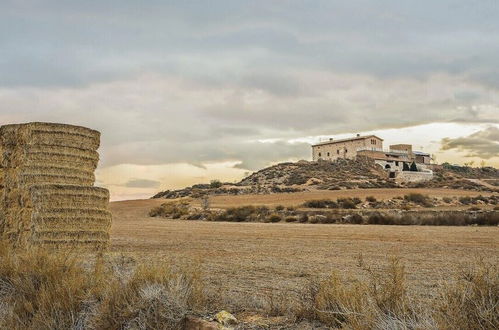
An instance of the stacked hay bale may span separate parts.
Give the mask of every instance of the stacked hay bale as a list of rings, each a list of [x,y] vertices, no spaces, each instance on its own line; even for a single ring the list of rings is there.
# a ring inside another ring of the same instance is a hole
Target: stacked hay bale
[[[1,193],[0,200],[4,215],[0,230],[2,236],[18,246],[40,245],[105,247],[109,239],[108,231],[112,217],[107,209],[109,198],[108,190],[93,187],[95,179],[94,172],[98,164],[99,156],[97,152],[100,142],[100,133],[87,128],[69,125],[46,123],[29,123],[25,124],[8,125],[0,127],[0,145],[3,150],[2,165],[4,177],[4,188]]]
[[[4,183],[4,175],[2,163],[3,153],[3,148],[0,140],[0,200],[3,195]],[[0,202],[0,238],[2,235],[5,221],[4,218],[4,212],[3,207],[1,201]]]

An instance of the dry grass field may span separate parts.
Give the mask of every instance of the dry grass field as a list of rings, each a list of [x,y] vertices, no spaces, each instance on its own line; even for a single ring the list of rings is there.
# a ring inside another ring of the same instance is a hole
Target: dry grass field
[[[358,267],[360,257],[365,264],[377,269],[386,265],[390,256],[400,257],[406,266],[409,288],[412,293],[421,297],[431,295],[437,284],[445,281],[463,266],[481,257],[496,264],[499,260],[499,227],[395,226],[357,225],[330,225],[274,223],[238,223],[173,220],[147,217],[148,211],[165,200],[136,200],[111,203],[110,208],[113,214],[113,224],[111,230],[111,252],[145,260],[164,260],[176,264],[198,264],[209,287],[229,293],[234,305],[238,296],[253,297],[264,296],[272,292],[298,291],[313,277],[326,275],[334,271],[347,276],[364,276],[365,272]],[[260,196],[224,196],[213,198],[212,207],[224,207],[249,204],[273,204],[293,205],[304,200],[303,193]],[[308,193],[317,195],[309,198],[326,198],[347,196],[360,197],[371,195],[388,198],[409,193],[407,189],[381,190],[370,189],[366,191],[339,191]],[[471,192],[438,189],[424,192],[432,196],[448,196],[477,195]],[[419,190],[410,188],[410,192]]]
[[[0,241],[0,329],[218,329],[229,321],[217,317],[222,309],[235,313],[234,330],[293,329],[498,329],[499,322],[499,227],[455,226],[405,226],[329,224],[195,221],[148,217],[149,210],[165,201],[160,199],[114,202],[109,206],[114,218],[112,227],[110,250],[105,253],[37,248],[21,251]],[[289,194],[265,196],[278,202],[277,196],[290,198]],[[377,198],[390,192],[379,191]],[[215,317],[219,322],[207,322]]]

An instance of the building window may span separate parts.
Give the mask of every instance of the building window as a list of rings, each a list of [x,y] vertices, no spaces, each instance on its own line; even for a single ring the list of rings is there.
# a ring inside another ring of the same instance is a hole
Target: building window
[[[327,156],[329,157],[330,156],[330,152],[327,152]]]
[[[340,150],[337,150],[337,154],[339,155],[340,154]]]
[[[347,151],[349,150],[345,149],[345,153],[349,152]]]
[[[397,161],[395,161],[395,165],[398,166],[399,166],[399,162]]]
[[[321,157],[321,153],[319,151],[318,156]]]

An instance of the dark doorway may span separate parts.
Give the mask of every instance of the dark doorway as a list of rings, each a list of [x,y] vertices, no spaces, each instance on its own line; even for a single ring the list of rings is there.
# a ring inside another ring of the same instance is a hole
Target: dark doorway
[[[389,174],[389,178],[395,178],[395,172],[390,172]]]

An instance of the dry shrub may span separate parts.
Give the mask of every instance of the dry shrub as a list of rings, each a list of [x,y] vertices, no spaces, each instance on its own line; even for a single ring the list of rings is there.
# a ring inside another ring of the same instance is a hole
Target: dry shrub
[[[307,213],[303,213],[298,216],[298,222],[303,223],[305,223],[309,221],[309,217]]]
[[[214,216],[212,220],[217,221],[245,222],[254,221],[266,221],[270,212],[269,208],[265,206],[257,207],[250,205],[246,206],[229,208],[221,213]]]
[[[453,200],[453,198],[449,197],[444,197],[442,198],[443,202],[444,202],[448,204],[452,202]]]
[[[437,212],[434,214],[428,215],[408,214],[396,215],[377,212],[370,214],[367,220],[367,224],[386,225],[413,225],[436,226],[467,226],[471,225],[486,226],[497,226],[499,223],[499,213],[495,211],[491,211],[487,212],[465,213],[455,213]]]
[[[130,279],[124,283],[117,281],[110,282],[101,303],[95,308],[95,315],[92,319],[92,327],[99,329],[141,328],[146,329],[177,329],[182,328],[184,319],[191,306],[199,306],[203,303],[202,288],[197,275],[174,272],[168,267],[164,265],[140,265]]]
[[[121,277],[121,273],[116,273],[112,264],[106,264],[101,257],[90,267],[78,262],[74,256],[37,249],[21,252],[12,250],[3,243],[0,247],[0,305],[3,309],[0,313],[0,328],[5,329],[174,329],[181,329],[187,312],[200,307],[205,302],[198,269],[183,269],[175,271],[164,265],[140,265],[126,277]]]
[[[365,266],[360,255],[359,266],[367,272],[367,279],[362,280],[355,278],[349,281],[342,278],[336,273],[323,280],[312,280],[306,290],[302,292],[299,302],[294,311],[297,319],[317,320],[329,327],[355,329],[495,329],[499,329],[499,269],[497,264],[489,263],[479,260],[471,267],[464,268],[457,280],[440,287],[437,295],[428,301],[410,299],[406,289],[406,271],[400,259],[392,257],[386,269],[377,272]]]
[[[310,208],[338,208],[338,204],[334,201],[329,199],[318,199],[316,200],[310,200],[303,203],[303,207]]]
[[[388,328],[407,329],[411,328],[420,329],[427,328],[423,325],[432,325],[433,321],[428,316],[419,312],[419,307],[409,300],[406,288],[405,268],[399,258],[391,258],[388,266],[380,272],[376,272],[367,267],[360,265],[368,274],[367,280],[361,280],[355,277],[352,281],[345,280],[335,273],[323,280],[313,280],[308,287],[302,294],[300,302],[296,308],[295,313],[298,319],[318,320],[328,326],[338,328],[361,329],[384,329]]]
[[[67,329],[75,326],[85,301],[89,299],[89,292],[102,284],[94,282],[96,278],[82,269],[76,262],[74,258],[60,254],[51,254],[37,249],[25,254],[17,256],[13,255],[5,243],[0,248],[0,299],[6,308],[0,321],[0,328],[21,329]]]
[[[290,296],[286,292],[274,290],[272,290],[264,296],[263,303],[261,308],[264,314],[268,316],[277,316],[286,315],[290,313],[293,305],[292,301],[290,300]]]
[[[426,207],[430,207],[434,206],[431,201],[429,197],[426,195],[425,195],[418,193],[411,193],[409,194],[404,196],[404,199],[407,201],[412,202],[419,205]]]
[[[280,215],[278,214],[274,214],[270,215],[267,219],[266,217],[265,222],[276,223],[281,221],[282,219]]]
[[[349,209],[355,209],[357,205],[361,203],[361,201],[360,199],[355,197],[356,198],[339,198],[338,197],[337,202],[340,207],[340,208]]]
[[[151,217],[161,217],[177,219],[188,214],[189,212],[189,202],[168,202],[161,205],[150,210],[149,215]]]
[[[488,263],[478,259],[476,265],[462,270],[457,280],[453,283],[444,286],[440,293],[435,305],[435,318],[440,329],[499,329],[499,268],[497,264]]]

